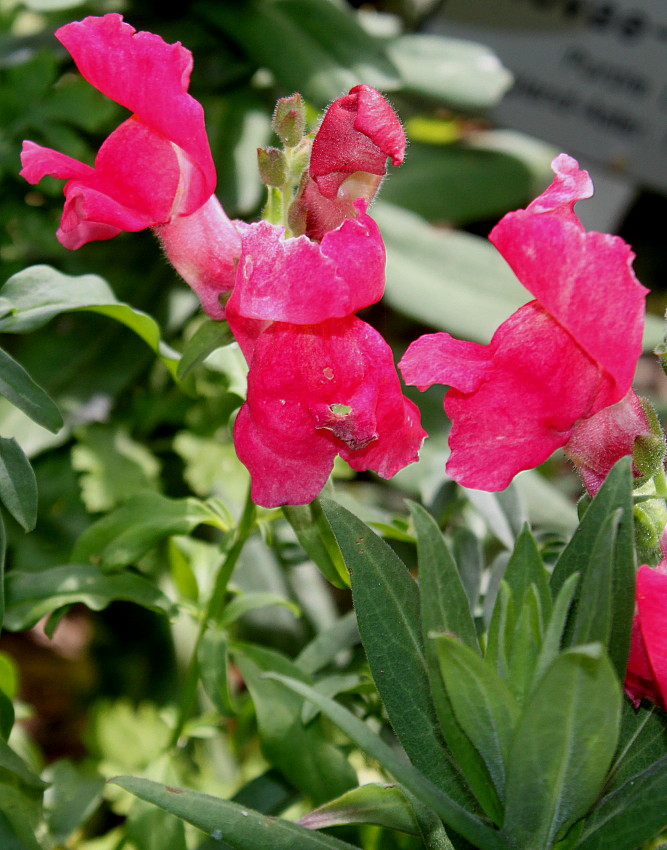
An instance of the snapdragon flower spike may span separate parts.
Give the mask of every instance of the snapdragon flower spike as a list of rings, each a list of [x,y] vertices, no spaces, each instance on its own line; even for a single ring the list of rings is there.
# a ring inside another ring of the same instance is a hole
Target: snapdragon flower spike
[[[412,343],[399,365],[406,382],[424,389],[435,382],[450,385],[443,404],[452,424],[449,440],[451,453],[446,469],[452,478],[468,487],[493,491],[505,488],[518,471],[538,465],[570,440],[577,424],[620,400],[628,393],[641,347],[646,289],[637,281],[630,264],[635,255],[621,238],[585,230],[573,210],[575,202],[593,194],[590,178],[569,155],[561,154],[551,163],[556,177],[550,187],[525,209],[504,216],[489,237],[535,299],[519,309],[498,328],[488,346],[454,339],[446,332],[424,336]]]
[[[377,225],[365,212],[365,201],[356,201],[356,216],[324,235],[320,244],[304,236],[284,239],[283,228],[264,222],[237,226],[242,237],[242,251],[234,288],[226,308],[229,325],[249,364],[247,399],[239,413],[233,430],[237,454],[251,472],[253,501],[265,507],[308,503],[316,497],[327,480],[338,453],[356,470],[372,469],[383,477],[391,477],[402,467],[416,460],[424,435],[416,406],[403,397],[389,346],[376,331],[353,315],[355,311],[380,299],[384,285],[385,250]]]
[[[205,129],[203,107],[187,92],[192,68],[192,54],[179,43],[169,44],[150,32],[137,32],[115,12],[99,17],[92,17],[60,27],[54,34],[68,50],[83,76],[96,88],[134,113],[105,140],[92,167],[54,150],[26,141],[23,146],[21,175],[31,183],[37,183],[47,174],[67,181],[64,187],[65,203],[57,238],[68,249],[76,249],[90,241],[110,239],[122,231],[135,231],[154,226],[176,268],[195,289],[199,289],[210,314],[220,317],[220,311],[208,296],[211,287],[221,292],[232,287],[234,259],[241,244],[236,231],[213,195],[217,178]]]
[[[657,567],[641,566],[637,574],[636,595],[636,609],[633,624],[630,652],[624,685],[624,690],[637,708],[642,699],[647,699],[663,709],[667,708],[667,630],[665,626],[665,610],[667,610],[667,565],[664,560]]]
[[[369,202],[373,199],[386,172],[387,157],[396,166],[402,163],[405,154],[406,138],[402,125],[392,107],[378,91],[367,85],[361,84],[352,88],[349,93],[333,102],[327,110],[313,141],[308,170],[291,211],[291,218],[296,232],[305,232],[311,239],[320,240],[324,233],[337,227],[344,219],[355,215],[354,201],[361,198]]]

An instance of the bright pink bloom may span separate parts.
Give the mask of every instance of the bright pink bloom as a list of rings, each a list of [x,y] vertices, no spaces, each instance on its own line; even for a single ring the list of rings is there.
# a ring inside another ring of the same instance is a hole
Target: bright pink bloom
[[[90,241],[108,239],[123,231],[134,231],[157,226],[165,247],[179,259],[173,263],[195,289],[223,291],[231,287],[235,253],[240,245],[237,234],[213,195],[216,176],[206,133],[202,106],[187,93],[192,65],[192,54],[179,43],[168,44],[155,34],[137,31],[113,13],[69,24],[56,31],[56,36],[69,51],[82,74],[93,86],[134,113],[103,142],[93,167],[27,140],[23,145],[21,175],[34,184],[48,174],[67,181],[64,187],[65,204],[57,237],[66,248],[75,249]],[[209,303],[209,312],[219,318],[221,312]],[[181,259],[185,254],[191,254],[187,263]]]
[[[551,164],[556,176],[551,186],[525,209],[506,215],[491,233],[490,238],[535,299],[518,310],[497,329],[489,346],[458,340],[443,332],[422,337],[410,346],[400,365],[406,382],[424,388],[436,382],[451,385],[445,397],[445,410],[451,420],[449,474],[464,486],[488,490],[503,490],[520,470],[536,466],[571,439],[577,423],[620,401],[628,393],[641,349],[645,290],[633,275],[631,264],[634,254],[619,237],[585,231],[573,208],[576,201],[592,195],[592,182],[572,158],[562,154]]]
[[[653,433],[651,426],[640,400],[631,388],[621,401],[603,409],[588,419],[581,419],[576,422],[569,440],[564,447],[566,453],[577,469],[589,494],[594,495],[600,488],[614,464],[624,456],[632,455],[636,440],[640,438],[660,440]],[[634,466],[634,476],[640,476],[640,471]]]
[[[624,689],[636,707],[644,697],[665,710],[667,699],[667,622],[664,615],[667,610],[667,566],[664,560],[658,567],[640,566],[637,576],[636,597],[636,610],[633,625],[630,655],[626,672]]]
[[[320,240],[324,233],[335,228],[345,219],[355,215],[353,204],[359,197],[369,202],[373,199],[386,172],[386,163],[389,156],[394,166],[402,163],[405,151],[406,139],[403,128],[395,112],[383,96],[371,86],[361,84],[352,88],[348,94],[336,100],[330,105],[314,138],[307,176],[296,204],[296,216],[304,219],[303,230],[311,239]]]
[[[330,106],[314,141],[309,172],[296,205],[309,223],[305,235],[284,239],[284,229],[266,222],[236,226],[243,240],[235,284],[225,312],[249,365],[247,400],[238,414],[233,435],[238,455],[251,472],[253,501],[267,507],[311,502],[323,487],[339,454],[356,470],[374,469],[381,477],[391,477],[402,467],[416,460],[424,435],[416,406],[403,397],[389,346],[376,331],[353,315],[356,311],[380,300],[384,287],[385,248],[376,224],[366,213],[366,201],[374,194],[389,156],[397,163],[402,159],[405,139],[399,120],[381,95],[367,86],[359,86]],[[370,194],[363,178],[366,172],[372,176],[375,188]]]
[[[372,469],[386,479],[416,459],[425,434],[419,423],[419,412],[413,403],[403,397],[389,346],[375,330],[354,316],[307,325],[298,325],[281,322],[270,323],[256,338],[249,361],[248,394],[235,423],[234,438],[237,454],[251,472],[253,501],[266,507],[308,503],[318,495],[330,473],[338,453],[356,470]],[[230,302],[227,316],[236,335],[236,319]]]

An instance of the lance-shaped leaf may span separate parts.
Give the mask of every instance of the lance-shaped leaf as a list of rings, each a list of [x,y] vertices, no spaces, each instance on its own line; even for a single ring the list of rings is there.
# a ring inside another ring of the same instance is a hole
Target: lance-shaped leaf
[[[439,789],[400,754],[390,747],[364,723],[342,706],[301,681],[270,672],[266,677],[274,679],[312,702],[356,743],[365,753],[374,758],[411,793],[432,810],[449,826],[480,850],[510,850],[509,846],[501,837],[499,833],[488,825],[484,820],[473,814]]]
[[[241,672],[252,697],[255,708],[263,752],[269,761],[276,767],[298,788],[318,804],[344,793],[356,784],[356,774],[343,754],[329,739],[321,723],[316,721],[307,725],[302,722],[303,700],[295,694],[286,690],[264,676],[265,671],[277,670],[286,675],[304,677],[300,670],[280,653],[250,644],[236,644],[234,650],[234,659]]]
[[[624,700],[623,705],[618,751],[605,785],[607,795],[632,777],[643,772],[657,760],[667,755],[667,725],[662,712],[654,706],[644,701],[638,708],[634,708],[629,700]]]
[[[551,598],[546,570],[537,547],[537,542],[526,524],[519,534],[507,565],[503,578],[508,584],[511,590],[515,607],[518,612],[525,596],[531,584],[535,586],[544,618],[548,618],[551,608]]]
[[[579,645],[597,641],[604,644],[609,640],[612,612],[612,593],[615,545],[619,523],[623,511],[619,509],[607,517],[601,527],[589,563],[585,566],[576,609],[572,624],[571,645]]]
[[[323,500],[322,505],[342,552],[351,577],[353,598],[361,636],[373,677],[394,730],[414,765],[431,780],[461,801],[466,795],[441,736],[432,700],[422,637],[418,587],[403,563],[388,545],[355,516],[334,502]]]
[[[0,393],[35,422],[53,432],[59,431],[63,424],[62,417],[56,405],[44,390],[33,380],[25,369],[5,351],[0,348]]]
[[[47,265],[35,265],[12,276],[0,291],[0,332],[15,333],[24,333],[37,329],[61,313],[76,310],[87,310],[109,316],[124,324],[134,332],[158,354],[171,373],[175,374],[179,355],[161,341],[159,327],[152,317],[117,299],[105,280],[95,275],[68,276]]]
[[[431,635],[435,643],[438,654],[444,685],[458,723],[477,750],[489,772],[499,799],[503,800],[506,778],[506,764],[512,733],[519,714],[519,707],[509,689],[492,666],[471,649],[450,636],[435,633]]]
[[[92,565],[74,564],[50,568],[40,572],[13,570],[6,576],[5,625],[11,630],[23,630],[32,626],[44,616],[64,606],[79,602],[94,610],[102,610],[115,600],[129,601],[157,612],[169,615],[174,614],[174,605],[154,584],[141,576],[129,573],[107,575]]]
[[[667,754],[645,770],[629,779],[620,787],[602,799],[586,823],[582,837],[574,847],[579,850],[632,850],[644,844],[667,827]]]
[[[269,847],[273,850],[352,850],[352,846],[335,838],[312,831],[289,821],[264,815],[233,802],[191,790],[169,787],[149,780],[126,776],[118,776],[111,781],[142,799],[155,805],[181,818],[219,841],[225,841],[236,850],[256,850],[261,847]]]
[[[419,827],[413,810],[404,792],[399,786],[387,784],[383,785],[373,783],[358,787],[312,811],[300,819],[299,823],[310,829],[319,829],[339,825],[368,823],[415,835],[419,834]]]
[[[282,509],[285,517],[290,524],[305,551],[327,579],[336,587],[347,589],[350,585],[348,573],[340,551],[318,501],[318,499],[307,505],[285,505]]]
[[[617,741],[621,702],[620,686],[601,644],[590,644],[563,652],[546,673],[526,704],[512,740],[507,771],[505,818],[502,833],[512,845],[527,850],[540,850],[552,846],[557,837],[586,813],[601,791]]]
[[[441,677],[436,645],[428,637],[431,632],[451,632],[478,653],[479,647],[467,597],[458,569],[434,519],[420,505],[409,503],[417,537],[420,597],[422,616],[422,630],[430,684],[437,715],[445,740],[484,811],[498,822],[501,816],[498,799],[481,757],[457,721]]]
[[[108,569],[122,568],[133,563],[161,540],[168,536],[188,534],[198,525],[205,524],[220,528],[224,521],[207,503],[193,498],[171,499],[154,492],[146,491],[133,496],[118,508],[89,527],[76,542],[72,560],[83,562],[90,560],[101,564]]]
[[[550,585],[554,597],[571,573],[589,570],[598,541],[599,532],[607,517],[620,508],[623,512],[618,526],[614,556],[611,596],[611,623],[609,637],[609,654],[619,678],[624,676],[629,649],[635,594],[635,565],[632,511],[632,485],[631,458],[625,457],[617,463],[588,507],[577,529],[559,558],[551,577]],[[583,579],[578,588],[581,593]]]
[[[8,510],[25,531],[29,531],[34,528],[37,517],[37,486],[35,476],[31,466],[22,449],[14,439],[0,438],[0,499]]]

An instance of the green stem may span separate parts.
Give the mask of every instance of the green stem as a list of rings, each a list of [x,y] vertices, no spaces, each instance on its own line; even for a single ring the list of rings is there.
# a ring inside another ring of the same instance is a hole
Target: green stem
[[[664,467],[661,466],[653,477],[653,481],[656,489],[656,494],[663,498],[667,498],[667,480]]]
[[[173,748],[177,745],[193,709],[196,697],[200,671],[198,658],[200,647],[210,622],[218,620],[224,610],[228,584],[239,557],[254,525],[256,512],[255,506],[248,492],[243,512],[237,526],[234,541],[223,562],[216,577],[215,584],[200,622],[198,633],[190,660],[181,696],[178,719],[168,745]]]

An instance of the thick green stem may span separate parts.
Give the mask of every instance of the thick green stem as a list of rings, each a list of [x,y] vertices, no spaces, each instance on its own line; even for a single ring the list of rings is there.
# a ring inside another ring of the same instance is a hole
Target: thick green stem
[[[228,584],[239,557],[254,525],[256,510],[249,493],[236,530],[234,541],[218,571],[213,589],[201,618],[199,629],[188,668],[180,702],[178,719],[170,740],[170,748],[177,745],[195,704],[200,671],[199,664],[199,650],[209,624],[218,620],[224,610]]]

